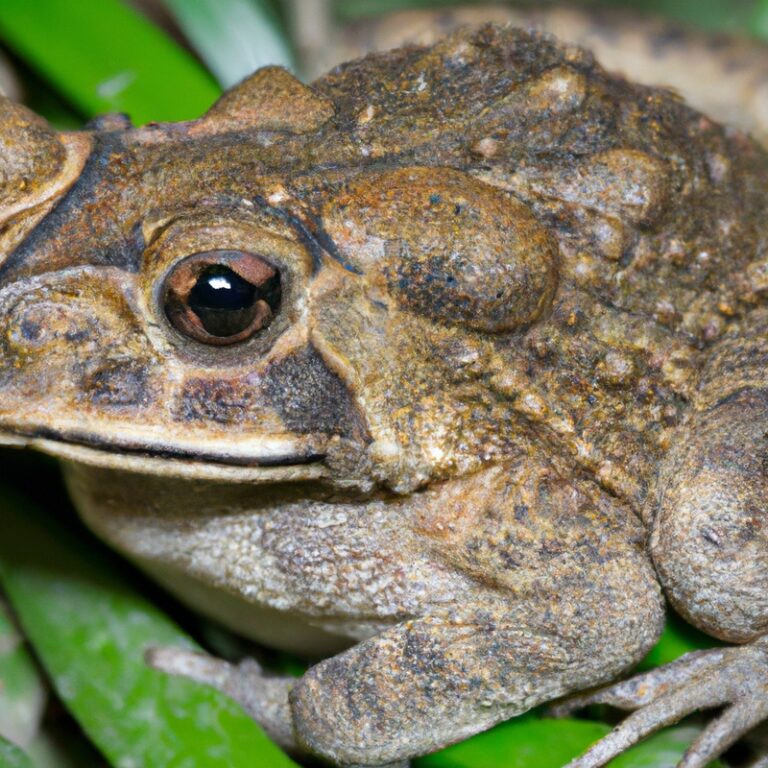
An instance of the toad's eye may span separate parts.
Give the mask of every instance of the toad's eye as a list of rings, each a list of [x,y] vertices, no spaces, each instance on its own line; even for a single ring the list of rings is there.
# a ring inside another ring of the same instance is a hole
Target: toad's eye
[[[177,330],[189,337],[206,344],[225,345],[244,341],[269,325],[280,305],[281,293],[280,274],[276,267],[258,255],[240,251],[220,250],[195,254],[178,263],[166,277],[162,299],[166,315]]]

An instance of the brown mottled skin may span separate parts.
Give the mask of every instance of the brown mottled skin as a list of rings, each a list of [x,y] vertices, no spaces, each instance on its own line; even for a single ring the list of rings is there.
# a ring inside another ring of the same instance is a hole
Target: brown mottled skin
[[[662,85],[676,89],[693,106],[716,120],[742,128],[764,143],[768,142],[768,44],[753,38],[705,31],[673,23],[669,19],[601,3],[583,7],[563,7],[535,1],[449,6],[436,10],[404,10],[373,17],[366,16],[346,25],[332,24],[329,2],[322,0],[329,15],[327,22],[305,30],[302,24],[297,30],[304,71],[317,76],[341,62],[357,58],[371,51],[382,51],[409,44],[429,45],[462,26],[493,22],[542,31],[589,49],[606,69],[622,73],[631,80],[650,85]],[[317,8],[318,0],[289,0],[296,6],[295,17],[306,12],[307,3]]]
[[[347,766],[397,764],[470,735],[533,706],[616,679],[642,657],[657,639],[663,620],[662,592],[690,621],[735,646],[705,659],[712,700],[737,702],[691,752],[685,766],[701,766],[763,714],[760,693],[768,678],[762,640],[768,621],[768,529],[765,522],[766,338],[768,158],[759,145],[735,129],[723,128],[670,94],[606,74],[585,51],[519,30],[487,26],[424,48],[412,47],[351,62],[305,87],[279,69],[262,70],[229,93],[198,122],[131,128],[115,116],[62,139],[46,128],[14,134],[14,121],[32,117],[9,101],[2,105],[0,158],[10,207],[0,274],[0,423],[7,443],[37,447],[62,458],[71,492],[87,524],[187,602],[241,632],[279,647],[326,657],[297,681],[265,677],[253,662],[240,667],[164,648],[150,654],[154,665],[215,684],[236,697],[285,748]],[[236,344],[208,344],[188,322],[181,331],[166,311],[167,280],[187,296],[190,255],[227,253],[246,263],[255,282],[280,274],[280,304],[262,305],[258,330]],[[578,765],[598,765],[650,730],[711,701],[689,695],[702,663],[697,657],[642,687],[640,696],[608,689],[606,698],[642,709]],[[30,205],[19,209],[18,183],[32,174]]]

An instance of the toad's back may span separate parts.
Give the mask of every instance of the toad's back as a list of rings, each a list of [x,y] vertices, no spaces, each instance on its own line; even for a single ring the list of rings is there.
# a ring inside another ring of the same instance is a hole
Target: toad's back
[[[715,124],[667,91],[635,85],[605,73],[584,50],[556,45],[549,37],[489,25],[476,33],[461,32],[430,49],[411,48],[370,57],[341,67],[314,84],[336,104],[349,132],[336,151],[363,153],[353,173],[364,175],[371,167],[401,165],[451,166],[501,189],[527,204],[557,241],[557,288],[549,309],[527,328],[498,341],[507,371],[496,379],[499,391],[513,397],[515,432],[547,436],[574,461],[593,470],[604,485],[638,502],[672,428],[682,419],[695,384],[702,355],[713,342],[739,326],[740,318],[762,302],[768,286],[767,226],[763,214],[768,202],[768,162],[763,151],[741,132]]]

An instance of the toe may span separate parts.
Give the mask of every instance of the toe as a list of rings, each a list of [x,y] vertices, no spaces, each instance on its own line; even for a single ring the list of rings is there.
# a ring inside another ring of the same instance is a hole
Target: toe
[[[590,748],[585,754],[568,764],[567,768],[598,768],[617,756],[649,735],[664,727],[675,723],[688,714],[698,709],[716,706],[724,703],[724,693],[714,678],[707,684],[702,684],[695,678],[687,684],[673,691],[667,693],[630,715],[609,734]]]
[[[186,677],[193,680],[220,688],[224,686],[231,674],[233,667],[229,663],[200,652],[179,648],[163,646],[149,648],[145,653],[145,661],[150,667],[169,674]]]
[[[703,768],[732,745],[745,734],[768,716],[768,702],[750,697],[728,708],[705,728],[688,750],[678,768]]]
[[[691,652],[671,663],[606,687],[569,698],[551,707],[549,713],[555,717],[565,716],[592,704],[605,704],[627,710],[633,710],[647,705],[671,690],[687,683],[699,675],[722,665],[723,655],[721,648],[712,650]]]

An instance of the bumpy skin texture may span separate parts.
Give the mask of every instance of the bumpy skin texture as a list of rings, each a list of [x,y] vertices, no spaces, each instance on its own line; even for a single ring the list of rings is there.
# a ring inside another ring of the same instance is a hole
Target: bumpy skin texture
[[[650,556],[672,601],[695,623],[728,640],[759,638],[766,623],[762,465],[743,444],[763,436],[763,295],[768,288],[767,157],[746,135],[717,125],[670,94],[608,76],[586,52],[524,31],[488,26],[427,47],[399,50],[350,63],[305,87],[278,69],[263,70],[229,93],[198,122],[131,129],[112,117],[83,135],[92,148],[77,182],[50,187],[55,207],[29,229],[13,230],[0,270],[0,419],[8,442],[41,448],[63,458],[73,498],[90,526],[191,604],[265,643],[328,657],[295,682],[265,679],[260,671],[156,651],[153,664],[216,684],[236,696],[285,746],[346,765],[384,765],[436,749],[540,703],[613,679],[644,655],[660,631],[664,611]],[[163,311],[164,280],[188,255],[223,251],[256,253],[280,273],[282,295],[272,323],[242,343],[211,347],[176,330]]]
[[[443,8],[438,11],[410,10],[365,18],[345,26],[329,24],[326,36],[312,35],[304,60],[305,70],[318,75],[340,62],[359,57],[368,52],[385,50],[409,44],[430,45],[459,27],[490,22],[540,30],[589,49],[607,70],[621,73],[631,80],[650,85],[662,84],[675,89],[694,107],[711,117],[749,132],[765,145],[768,140],[768,45],[756,39],[703,31],[672,23],[668,18],[651,16],[626,9],[601,6],[585,8],[555,6],[533,2],[515,4],[514,8],[498,4]]]

